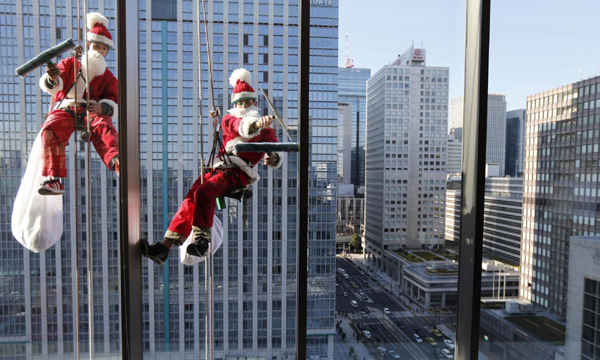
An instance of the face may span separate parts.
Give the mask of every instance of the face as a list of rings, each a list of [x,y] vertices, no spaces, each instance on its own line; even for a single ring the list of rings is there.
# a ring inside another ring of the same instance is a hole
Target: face
[[[98,43],[92,42],[93,43],[89,43],[89,48],[98,52],[104,56],[102,57],[106,57],[108,52],[109,48],[108,46],[102,43]]]
[[[235,108],[247,108],[255,105],[256,101],[252,99],[243,99],[245,100],[240,100],[235,103]]]

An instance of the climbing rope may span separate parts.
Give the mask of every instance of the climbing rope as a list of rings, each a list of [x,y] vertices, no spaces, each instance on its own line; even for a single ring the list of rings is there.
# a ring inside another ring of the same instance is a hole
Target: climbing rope
[[[94,336],[93,311],[94,307],[93,300],[93,286],[92,235],[92,227],[91,216],[92,218],[91,195],[91,123],[90,114],[87,110],[87,106],[90,102],[90,90],[89,86],[90,82],[89,71],[90,64],[89,63],[88,34],[86,30],[84,46],[86,70],[85,79],[86,93],[87,97],[86,102],[86,130],[87,134],[86,145],[86,167],[87,173],[86,180],[87,198],[86,205],[87,245],[88,285],[88,321],[89,323],[88,330],[89,352],[90,360],[93,360],[94,340]],[[84,26],[87,26],[88,4],[88,0],[84,0],[84,16],[83,20]]]
[[[213,350],[212,345],[212,331],[212,306],[210,305],[212,301],[212,270],[212,264],[208,259],[212,260],[212,243],[209,243],[207,259],[205,262],[205,310],[205,359],[212,359]],[[203,113],[202,78],[201,45],[201,30],[200,7],[200,0],[198,0],[197,5],[198,44],[198,61],[199,83],[199,92],[201,128],[201,151],[200,180],[203,185],[205,168],[204,159],[204,149],[203,144],[204,140],[203,125]],[[210,52],[206,22],[206,14],[204,5],[204,1],[202,1],[204,15],[205,29],[208,53],[209,71],[209,77],[212,91],[212,72],[210,56]],[[213,130],[215,127],[216,120],[213,116]],[[213,93],[213,109],[214,110],[214,91]],[[212,160],[209,159],[209,164],[212,164]],[[213,115],[213,111],[211,111],[211,116]]]
[[[75,185],[73,188],[75,201],[75,250],[76,262],[75,271],[76,293],[75,305],[76,309],[76,344],[77,360],[80,360],[81,345],[80,342],[80,314],[79,283],[79,244],[78,240],[79,230],[78,201],[78,186],[77,155],[78,151],[76,141],[75,143],[74,149],[75,165],[74,169]],[[77,125],[78,113],[77,98],[78,52],[77,47],[74,51],[73,71],[74,77],[74,134],[77,134]],[[77,18],[78,40],[78,44],[81,45],[80,3],[79,0],[77,2]]]

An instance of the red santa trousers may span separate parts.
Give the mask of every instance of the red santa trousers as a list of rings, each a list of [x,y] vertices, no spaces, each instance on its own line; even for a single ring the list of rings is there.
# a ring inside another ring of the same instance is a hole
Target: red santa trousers
[[[42,140],[44,148],[42,176],[63,177],[67,176],[65,149],[71,135],[74,131],[74,118],[70,113],[60,109],[51,112],[48,116],[42,127]],[[119,154],[118,143],[118,134],[112,122],[111,118],[105,115],[90,115],[91,121],[91,131],[90,138],[98,154],[107,167],[112,159]],[[82,107],[78,111],[85,111]]]
[[[195,181],[169,225],[168,230],[178,234],[184,238],[188,237],[192,230],[192,225],[197,227],[210,228],[213,226],[213,219],[216,206],[216,199],[222,196],[228,191],[242,186],[246,186],[249,182],[249,178],[247,174],[239,168],[232,168],[225,171],[221,170],[217,170],[214,174],[208,172],[204,174],[204,182],[202,185],[200,177]]]

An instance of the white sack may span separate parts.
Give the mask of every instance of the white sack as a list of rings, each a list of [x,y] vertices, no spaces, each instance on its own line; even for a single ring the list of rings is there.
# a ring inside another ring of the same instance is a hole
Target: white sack
[[[42,196],[37,191],[40,184],[47,178],[42,175],[43,162],[42,164],[43,148],[40,132],[37,136],[30,154],[26,170],[22,180],[14,203],[11,222],[13,236],[25,247],[34,252],[40,252],[46,250],[60,240],[63,230],[63,195]]]
[[[215,214],[213,221],[213,225],[211,233],[211,242],[212,250],[213,256],[221,246],[223,242],[223,227],[221,222],[219,218]],[[184,243],[179,247],[180,253],[180,260],[182,264],[187,265],[193,265],[200,262],[204,261],[206,257],[200,257],[194,256],[187,254],[187,246],[193,242],[193,230]]]

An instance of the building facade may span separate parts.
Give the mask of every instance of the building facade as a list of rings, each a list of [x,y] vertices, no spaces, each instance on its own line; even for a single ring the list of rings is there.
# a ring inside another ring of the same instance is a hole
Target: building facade
[[[524,148],[525,132],[525,109],[519,109],[506,112],[506,143],[505,147],[506,151],[505,160],[505,175],[516,177],[522,177],[523,171]]]
[[[496,163],[500,165],[500,176],[504,176],[505,172],[505,157],[506,135],[506,103],[504,94],[496,93],[488,93],[487,118],[487,132],[486,163]],[[456,130],[463,127],[464,97],[459,97],[451,100],[450,127]],[[458,139],[462,142],[462,136]]]
[[[74,186],[85,183],[85,170],[75,179],[74,168],[85,160],[81,150],[76,163],[73,148],[83,149],[81,144],[72,142],[67,152],[69,176],[64,197],[65,229],[61,242],[41,254],[30,253],[13,240],[8,226],[2,230],[1,246],[11,260],[2,263],[2,324],[15,323],[0,334],[0,348],[2,355],[25,355],[27,359],[62,359],[75,357],[75,240],[87,237],[81,224],[77,235],[74,225],[76,217],[82,225],[88,217],[93,220],[94,292],[94,358],[120,358],[119,254],[117,177],[106,169],[92,149],[92,199],[85,199],[84,187],[79,190],[79,205],[91,201],[93,214],[75,213]],[[139,2],[138,35],[139,45],[141,210],[142,234],[152,242],[161,240],[169,221],[200,172],[200,143],[204,141],[205,161],[213,138],[207,117],[211,104],[204,29],[198,34],[195,2],[174,0],[166,8],[164,2]],[[249,227],[244,227],[241,204],[229,199],[225,210],[217,214],[223,219],[225,242],[214,258],[214,348],[216,358],[295,358],[297,190],[298,156],[289,152],[279,170],[257,166],[262,180],[254,186],[248,209]],[[311,67],[311,146],[310,193],[309,256],[308,322],[307,353],[312,357],[333,359],[336,202],[337,49],[338,2],[334,1],[311,5],[312,60],[320,65]],[[208,28],[214,71],[214,101],[223,114],[230,106],[231,89],[226,81],[233,69],[244,67],[252,73],[254,89],[265,89],[296,140],[298,104],[298,1],[259,0],[249,3],[218,1],[207,3]],[[4,46],[16,55],[7,58],[11,63],[1,69],[3,81],[4,125],[2,179],[3,217],[8,217],[32,143],[48,108],[49,97],[43,96],[38,86],[39,69],[22,81],[13,75],[15,67],[69,37],[76,38],[75,3],[59,0],[46,3],[13,1],[2,25],[9,35]],[[145,359],[204,357],[204,266],[183,266],[175,249],[162,269],[146,259],[143,263],[143,332]],[[99,11],[109,18],[109,29],[116,40],[114,1],[101,1],[89,11]],[[203,103],[198,101],[198,35],[201,41]],[[87,352],[87,310],[80,314],[82,353]],[[79,260],[80,284],[87,284],[85,258]],[[109,68],[115,70],[117,51],[111,49],[107,58]],[[261,95],[259,106],[264,114],[271,113]],[[280,126],[273,124],[281,142],[286,138]],[[87,296],[80,295],[81,309],[87,309]],[[200,138],[200,126],[204,126],[204,139]]]
[[[567,303],[569,267],[569,250],[571,236],[589,236],[600,232],[600,223],[597,219],[599,198],[597,186],[600,155],[598,150],[600,122],[600,75],[591,78],[528,96],[527,100],[524,181],[523,192],[523,222],[521,256],[521,276],[520,295],[564,319],[567,315]]]
[[[523,178],[487,177],[485,183],[484,212],[483,247],[484,252],[510,261],[510,263],[519,264],[521,247],[521,228],[522,210]],[[446,240],[450,241],[459,242],[460,232],[460,214],[461,196],[460,181],[449,181],[446,197],[446,217],[445,230]]]
[[[348,104],[339,102],[338,105],[338,122],[337,145],[337,166],[338,182],[344,184],[350,184],[352,179],[351,170],[351,159],[352,149],[351,145],[352,131],[352,107]]]
[[[338,68],[338,97],[339,101],[351,105],[352,117],[351,173],[352,173],[349,183],[355,184],[357,190],[365,186],[365,153],[364,149],[366,141],[366,82],[371,76],[371,70],[364,68]]]
[[[595,354],[600,353],[600,324],[597,319],[600,315],[600,268],[600,236],[587,237],[575,236],[570,238],[568,290],[568,296],[567,301],[568,311],[566,334],[566,359],[594,359]]]
[[[385,66],[369,79],[367,86],[366,203],[365,232],[368,252],[372,254],[387,250],[397,250],[403,248],[414,249],[439,246],[444,244],[444,218],[446,178],[446,160],[448,101],[448,82],[449,68],[426,66],[425,49],[410,48],[391,64]]]
[[[462,143],[459,138],[455,129],[451,129],[451,130],[448,136],[447,147],[447,160],[446,164],[448,177],[453,176],[461,176],[462,168],[461,169],[462,161]]]

